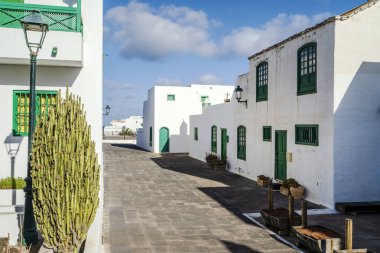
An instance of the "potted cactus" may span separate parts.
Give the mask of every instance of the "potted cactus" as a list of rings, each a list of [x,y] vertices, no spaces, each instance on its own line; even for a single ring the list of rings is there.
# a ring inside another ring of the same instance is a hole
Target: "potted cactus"
[[[258,177],[257,175],[257,185],[264,187],[269,187],[270,183],[270,178],[268,177],[263,175],[259,175]]]
[[[95,143],[91,139],[91,130],[86,121],[86,116],[83,106],[79,97],[75,97],[67,91],[65,100],[58,95],[56,104],[49,110],[48,117],[42,117],[38,119],[34,135],[31,159],[33,186],[33,205],[37,226],[44,239],[44,244],[55,252],[70,252],[77,253],[85,240],[90,226],[94,219],[98,204],[100,168],[95,150]]]
[[[290,178],[283,181],[281,186],[280,189],[280,193],[282,193],[284,195],[289,196],[290,194],[295,198],[300,198],[303,196],[304,192],[304,187],[299,184],[294,178]]]

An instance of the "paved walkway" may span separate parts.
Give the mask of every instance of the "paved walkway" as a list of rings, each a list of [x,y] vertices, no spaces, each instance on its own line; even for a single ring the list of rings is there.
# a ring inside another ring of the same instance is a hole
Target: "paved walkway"
[[[295,252],[294,250],[274,239],[269,233],[255,225],[241,214],[245,212],[252,212],[253,202],[266,199],[266,192],[258,190],[258,196],[236,196],[241,192],[256,186],[249,180],[224,171],[214,171],[207,168],[205,164],[189,157],[173,156],[162,157],[137,149],[134,145],[122,144],[103,144],[105,167],[104,175],[105,193],[104,222],[104,244],[106,253],[169,252],[177,253],[188,252],[248,252],[252,253],[261,252]]]

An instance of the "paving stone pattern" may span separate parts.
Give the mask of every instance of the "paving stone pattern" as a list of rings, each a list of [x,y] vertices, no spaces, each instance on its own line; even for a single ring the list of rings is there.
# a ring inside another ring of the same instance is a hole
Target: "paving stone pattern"
[[[233,189],[237,187],[253,187],[251,181],[224,171],[212,171],[203,163],[191,158],[170,155],[162,157],[139,149],[132,145],[120,144],[104,144],[104,182],[105,196],[103,236],[104,252],[109,253],[115,253],[172,252],[176,253],[189,252],[251,252],[295,252],[294,250],[277,241],[266,232],[241,215],[243,209],[249,209],[249,205],[247,200],[233,198]],[[236,205],[235,201],[245,201],[248,205]],[[207,171],[203,176],[201,171]],[[231,188],[232,193],[227,191]]]

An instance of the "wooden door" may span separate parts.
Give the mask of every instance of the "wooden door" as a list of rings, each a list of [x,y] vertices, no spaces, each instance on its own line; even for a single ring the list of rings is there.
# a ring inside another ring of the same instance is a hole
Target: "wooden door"
[[[285,180],[287,177],[287,162],[286,158],[287,148],[287,132],[285,131],[275,131],[275,178],[281,180]]]

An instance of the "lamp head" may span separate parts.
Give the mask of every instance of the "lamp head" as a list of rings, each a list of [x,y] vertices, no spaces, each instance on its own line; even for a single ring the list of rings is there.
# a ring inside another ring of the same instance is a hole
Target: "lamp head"
[[[244,91],[239,85],[235,88],[234,92],[235,90],[235,97],[237,101],[240,101],[242,97],[242,92]]]
[[[33,54],[37,55],[39,50],[40,49],[41,49],[47,32],[48,30],[48,24],[44,21],[40,12],[35,10],[34,10],[30,12],[30,14],[23,18],[20,22],[24,32],[26,43],[29,49],[31,54]]]

